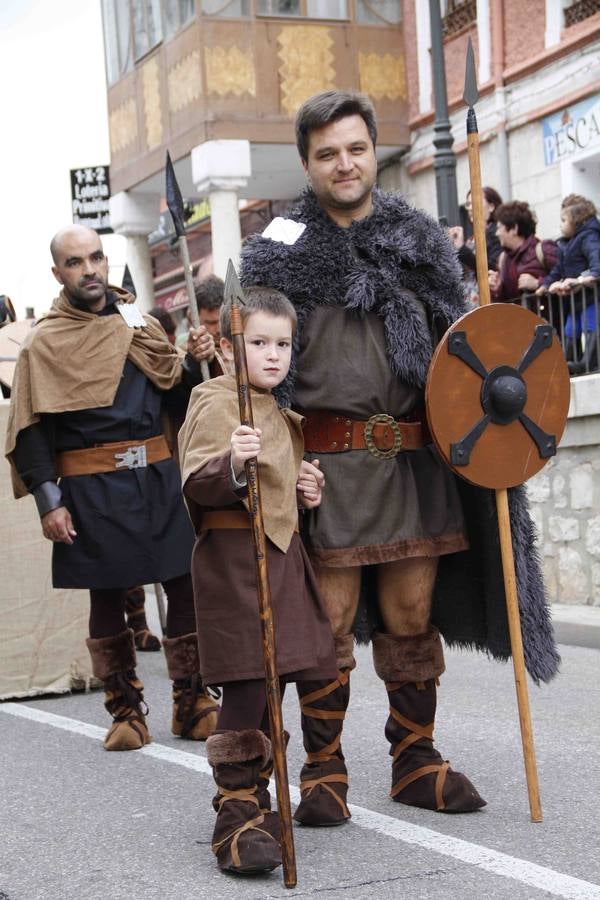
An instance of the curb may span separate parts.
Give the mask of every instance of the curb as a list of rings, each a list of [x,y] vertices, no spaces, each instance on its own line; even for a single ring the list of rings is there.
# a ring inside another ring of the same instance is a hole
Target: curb
[[[582,606],[571,606],[560,604],[552,604],[550,608],[555,635],[557,643],[600,650],[600,607]]]

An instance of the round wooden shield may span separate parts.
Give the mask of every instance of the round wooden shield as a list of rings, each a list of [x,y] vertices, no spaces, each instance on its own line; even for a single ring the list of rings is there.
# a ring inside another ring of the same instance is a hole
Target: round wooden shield
[[[498,303],[479,307],[460,318],[446,333],[434,352],[426,387],[426,405],[429,428],[438,449],[454,472],[475,485],[499,489],[521,484],[538,472],[555,452],[565,427],[570,399],[570,379],[562,348],[548,322],[522,307]]]

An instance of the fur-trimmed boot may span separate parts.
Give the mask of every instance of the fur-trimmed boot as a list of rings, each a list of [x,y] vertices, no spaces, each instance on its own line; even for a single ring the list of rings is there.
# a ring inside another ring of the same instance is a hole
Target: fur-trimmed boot
[[[390,714],[385,727],[385,734],[391,746],[389,754],[393,756],[391,797],[394,801],[413,806],[450,813],[475,811],[486,804],[468,778],[461,773],[453,771],[433,746],[433,735],[436,707],[436,685],[445,668],[440,633],[433,627],[423,635],[398,637],[383,633],[375,633],[372,638],[375,669],[379,677],[385,682],[390,704]]]
[[[169,677],[173,682],[173,695],[172,734],[191,740],[204,741],[215,731],[219,707],[209,695],[203,685],[199,670],[199,658],[196,632],[178,637],[162,639]]]
[[[146,618],[145,609],[145,592],[143,586],[138,586],[130,589],[127,593],[125,604],[126,622],[128,627],[133,630],[136,649],[142,651],[160,651],[160,639],[150,631]]]
[[[277,814],[266,810],[261,810],[257,796],[257,783],[260,771],[265,769],[271,757],[271,743],[261,730],[250,729],[241,731],[226,731],[214,733],[207,741],[207,758],[212,767],[218,793],[213,799],[213,807],[217,813],[212,842],[212,849],[221,870],[236,874],[257,874],[271,871],[282,863],[279,835],[279,823]]]
[[[133,630],[127,629],[117,635],[103,638],[88,638],[86,642],[91,657],[93,674],[103,682],[105,693],[105,707],[113,718],[113,723],[104,740],[105,750],[125,751],[138,749],[151,742],[145,720],[148,710],[143,698],[143,685],[135,673],[136,660]]]
[[[259,803],[259,807],[262,812],[271,812],[271,798],[269,788],[270,780],[273,774],[274,766],[272,753],[264,768],[259,773],[257,784],[257,795]],[[290,737],[289,732],[284,730],[283,734],[284,740],[284,748],[287,748]]]
[[[322,681],[298,682],[297,688],[301,709],[301,719],[304,745],[307,755],[300,777],[301,800],[294,815],[296,821],[305,826],[328,826],[344,824],[351,816],[346,803],[348,784],[348,775],[341,747],[343,724],[350,697],[349,675],[355,664],[353,653],[353,634],[335,637],[336,658],[339,669],[337,678],[332,682]]]

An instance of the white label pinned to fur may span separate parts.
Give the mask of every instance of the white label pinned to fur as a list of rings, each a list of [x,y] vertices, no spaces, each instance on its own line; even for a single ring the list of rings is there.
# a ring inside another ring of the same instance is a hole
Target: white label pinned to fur
[[[282,242],[288,245],[294,245],[306,228],[306,224],[281,217],[275,217],[263,232],[262,236],[278,242]]]
[[[135,303],[117,303],[116,308],[123,318],[129,327],[145,327],[146,323],[140,311],[137,307]]]

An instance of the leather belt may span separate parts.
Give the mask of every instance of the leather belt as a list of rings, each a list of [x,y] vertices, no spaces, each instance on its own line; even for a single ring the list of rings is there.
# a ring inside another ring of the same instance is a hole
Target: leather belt
[[[203,513],[199,530],[204,531],[212,529],[251,529],[251,522],[249,514],[241,510],[222,510],[220,511],[211,511]]]
[[[366,421],[353,420],[343,415],[322,411],[303,412],[306,419],[304,434],[305,449],[310,452],[321,453],[347,452],[351,450],[367,449],[375,457],[385,459],[395,457],[400,451],[419,449],[431,440],[427,427],[424,423],[417,421],[396,420],[391,416],[382,413],[373,415]]]
[[[145,467],[171,457],[171,452],[163,434],[145,440],[108,443],[89,448],[58,453],[56,459],[57,473],[60,477],[95,474]]]
[[[251,529],[251,519],[249,513],[239,510],[217,510],[202,513],[201,523],[198,531],[205,531],[213,529]],[[298,527],[295,527],[294,531],[298,531]]]

